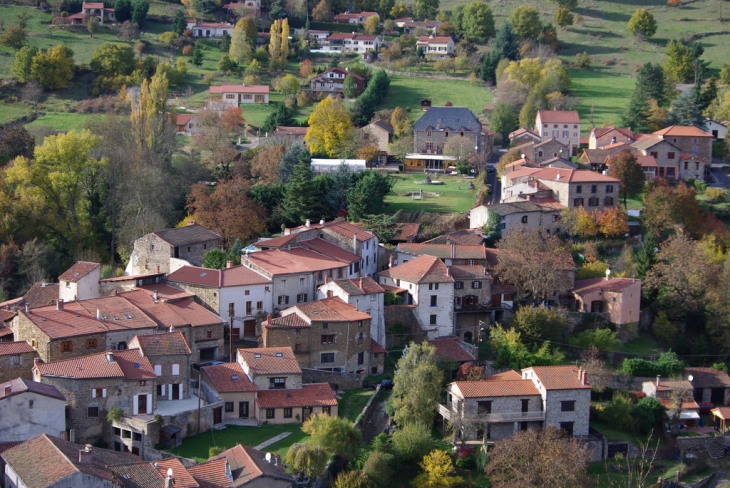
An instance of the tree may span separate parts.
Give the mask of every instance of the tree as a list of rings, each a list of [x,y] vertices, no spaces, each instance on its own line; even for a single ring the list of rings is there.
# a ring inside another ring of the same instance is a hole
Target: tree
[[[596,223],[601,233],[608,237],[618,237],[627,234],[629,231],[627,214],[618,207],[613,207],[605,209],[596,215]]]
[[[229,56],[239,64],[249,61],[251,58],[252,52],[251,45],[247,36],[247,35],[244,18],[238,20],[233,30],[229,50]]]
[[[378,450],[374,450],[370,452],[362,470],[377,486],[387,486],[392,474],[392,470],[388,463],[389,456]]]
[[[556,11],[554,17],[554,21],[556,25],[562,28],[573,25],[574,17],[571,11],[563,7],[559,7]]]
[[[654,236],[660,236],[666,231],[681,229],[691,237],[698,238],[702,235],[704,228],[704,223],[706,219],[696,198],[696,192],[695,188],[687,186],[684,182],[680,182],[675,189],[664,183],[658,183],[653,186],[645,198],[645,207],[642,217],[643,224]]]
[[[405,348],[402,356],[397,363],[391,402],[394,413],[393,418],[399,426],[420,423],[431,426],[435,413],[435,406],[439,398],[443,373],[437,365],[435,348],[429,344],[425,342],[420,344],[412,343]]]
[[[272,145],[259,149],[251,162],[251,176],[258,178],[260,183],[269,184],[273,184],[279,181],[281,160],[286,151],[285,145]]]
[[[35,145],[33,136],[21,125],[8,126],[0,130],[0,164],[4,165],[9,161],[19,156],[31,159]]]
[[[456,486],[463,482],[463,478],[459,476],[455,476],[455,470],[451,458],[447,452],[436,448],[423,458],[419,465],[424,471],[415,478],[410,484],[417,488],[448,488]]]
[[[464,35],[473,40],[480,43],[484,43],[489,39],[495,35],[495,31],[494,18],[491,10],[486,3],[479,1],[473,1],[465,6],[463,12],[462,29]]]
[[[132,47],[127,44],[121,43],[105,43],[94,50],[89,66],[95,72],[103,76],[128,75],[132,73],[136,66],[135,56]]]
[[[132,5],[131,0],[115,0],[114,7],[115,15],[117,22],[122,23],[131,20],[132,10]],[[183,15],[183,21],[185,20]]]
[[[134,0],[131,19],[133,23],[136,23],[140,28],[144,27],[144,26],[149,8],[149,0]]]
[[[287,74],[279,79],[276,90],[285,95],[292,95],[298,92],[300,88],[299,80],[293,75],[291,74]]]
[[[191,61],[193,65],[197,66],[198,67],[202,66],[203,60],[203,55],[201,45],[200,43],[196,42],[194,46],[194,48]]]
[[[393,450],[396,458],[402,461],[411,462],[421,459],[432,449],[434,442],[429,427],[419,421],[418,423],[409,423],[403,426],[394,432],[391,438],[393,446]]]
[[[473,140],[465,137],[456,137],[452,138],[450,137],[448,142],[444,144],[443,151],[445,155],[456,157],[458,162],[464,162],[469,160],[477,154]]]
[[[544,26],[540,20],[539,12],[534,7],[526,6],[519,6],[511,12],[507,20],[511,24],[514,31],[517,36],[522,39],[527,39],[536,40],[540,35]]]
[[[172,31],[178,36],[182,36],[186,28],[186,21],[183,9],[178,9],[175,13],[172,24]],[[120,1],[125,1],[123,0],[117,0]]]
[[[339,215],[342,211],[347,209],[348,196],[354,186],[354,175],[350,170],[348,166],[343,162],[332,175],[332,183],[327,194],[325,195],[325,199],[333,215]]]
[[[308,78],[312,72],[314,68],[313,61],[308,58],[303,60],[300,64],[299,73],[301,78]]]
[[[269,18],[274,21],[277,20],[284,19],[287,17],[286,2],[285,0],[273,0],[271,6],[269,14]]]
[[[31,104],[35,113],[37,113],[38,105],[43,95],[43,88],[39,83],[35,81],[31,81],[24,86],[22,92],[21,91],[22,100]]]
[[[489,475],[493,488],[518,488],[531,487],[552,488],[577,488],[590,485],[586,479],[587,459],[586,448],[571,437],[566,436],[564,432],[552,426],[537,430],[517,431],[497,444],[490,452],[490,460],[484,471]]]
[[[319,218],[326,213],[327,209],[326,203],[323,198],[328,189],[321,188],[319,184],[323,181],[315,179],[310,167],[308,164],[300,163],[295,166],[291,177],[286,187],[284,198],[280,205],[281,217],[289,224],[300,224],[310,217],[314,217]]]
[[[362,441],[362,437],[360,431],[354,427],[348,419],[341,417],[332,417],[325,413],[312,415],[302,426],[302,431],[311,436],[309,442],[323,449],[332,455],[338,455],[348,460],[352,460]]]
[[[390,121],[390,125],[393,127],[395,136],[398,137],[411,134],[412,130],[412,126],[409,119],[406,111],[402,107],[398,106],[393,111],[391,115]]]
[[[20,82],[25,83],[32,80],[31,68],[33,59],[39,51],[37,48],[30,46],[23,46],[16,54],[11,68],[12,72]]]
[[[100,24],[98,18],[95,16],[91,16],[93,17],[90,17],[86,24],[88,32],[90,33],[91,39],[94,39],[94,35],[100,31]]]
[[[386,174],[377,171],[369,170],[358,173],[357,182],[352,190],[347,196],[348,208],[348,217],[350,221],[358,222],[370,215],[382,213],[385,196],[389,194],[394,184],[394,180]]]
[[[312,12],[312,17],[315,21],[322,22],[330,22],[334,19],[334,15],[330,6],[327,0],[320,0]]]
[[[635,420],[640,433],[644,435],[650,434],[659,424],[666,410],[658,399],[651,397],[644,397],[638,401],[631,411],[631,415]]]
[[[636,131],[637,133],[648,132],[649,105],[643,97],[644,95],[635,91],[630,101],[626,112],[622,117],[621,124],[626,127],[631,127],[632,131]]]
[[[313,479],[323,473],[327,462],[330,456],[324,449],[311,443],[296,443],[291,446],[287,452],[285,458],[286,464],[291,467],[294,474],[302,473]]]
[[[296,123],[293,117],[292,110],[287,108],[285,104],[281,103],[276,106],[276,107],[272,113],[265,119],[262,129],[266,132],[273,132],[276,128],[281,126],[285,127],[292,126]]]
[[[415,3],[413,13],[416,18],[420,20],[434,19],[438,11],[439,7],[439,0],[416,0]],[[395,8],[399,5],[397,5],[393,8]]]
[[[342,102],[329,96],[320,102],[315,108],[308,121],[310,127],[304,138],[313,154],[324,154],[330,157],[335,157],[349,142],[355,136],[350,118]]]
[[[226,268],[227,264],[228,257],[226,253],[219,249],[212,249],[203,255],[203,268],[222,269]]]
[[[361,471],[353,470],[355,471],[348,471],[340,473],[335,480],[332,488],[376,488],[375,484],[370,479],[366,474]]]
[[[243,116],[243,109],[239,107],[229,106],[224,109],[224,110],[219,119],[219,125],[225,130],[233,132],[238,131],[245,122]]]
[[[406,6],[404,2],[398,1],[393,7],[390,12],[390,17],[394,19],[405,17],[409,14],[409,10],[408,6]]]
[[[220,59],[218,65],[218,70],[224,73],[236,73],[240,70],[237,62],[231,58],[228,54],[224,54]]]
[[[121,26],[118,32],[119,37],[123,40],[128,42],[135,38],[139,37],[140,34],[138,25],[129,21],[125,21]]]
[[[281,20],[275,20],[272,25],[270,31],[269,53],[270,57],[269,62],[271,68],[283,70],[286,66],[289,48],[288,47],[288,41],[289,31],[288,20],[285,18]]]
[[[379,30],[380,18],[374,15],[367,18],[364,25],[364,29],[366,33],[371,35],[376,33]]]
[[[628,149],[623,149],[619,154],[611,158],[611,164],[609,168],[609,175],[620,180],[619,189],[619,193],[620,197],[623,201],[625,209],[627,206],[627,198],[637,196],[642,190],[644,186],[644,173],[632,152]]]
[[[653,15],[645,9],[637,9],[632,16],[628,24],[628,29],[631,34],[638,37],[640,36],[645,39],[653,37],[657,30],[657,23]]]
[[[567,317],[560,311],[556,308],[538,307],[520,307],[514,315],[513,323],[513,327],[524,336],[528,338],[530,342],[536,342],[551,341],[556,342],[561,339],[568,324]]]
[[[539,347],[535,344],[532,351],[522,342],[520,333],[513,329],[506,330],[497,324],[490,328],[490,334],[489,339],[496,356],[495,367],[507,367],[518,370],[531,366],[554,365],[560,364],[564,359],[564,355],[557,349],[551,350],[548,342],[545,342]]]
[[[679,83],[684,83],[691,79],[694,74],[692,52],[690,48],[678,40],[670,40],[667,44],[665,51],[666,59],[662,66],[664,71],[665,77],[667,81],[674,84]]]
[[[501,59],[514,60],[518,59],[519,49],[518,39],[510,23],[506,21],[497,33],[493,43],[493,48],[491,52],[484,57],[480,70],[480,77],[484,80],[491,80],[496,83],[496,68]]]
[[[345,78],[343,82],[343,91],[346,98],[353,98],[357,96],[357,91],[358,87],[356,81],[352,75],[348,74]],[[375,18],[374,16],[370,18]]]
[[[132,128],[132,132],[137,148],[147,147],[155,153],[162,149],[158,146],[163,140],[168,118],[166,114],[167,106],[168,81],[165,72],[157,72],[150,80],[144,79],[140,86],[138,100],[131,103],[132,112],[130,117]]]
[[[661,65],[657,63],[646,62],[641,68],[638,73],[637,80],[635,86],[635,92],[638,91],[645,100],[654,99],[661,106],[665,106],[667,99],[667,88],[665,80],[664,71]]]
[[[63,44],[59,44],[43,52],[38,52],[31,63],[31,76],[33,80],[38,81],[45,89],[53,89],[69,87],[74,74],[74,66],[73,51]]]
[[[311,158],[309,152],[306,148],[299,145],[292,145],[281,159],[279,168],[280,180],[284,183],[288,183],[293,175],[295,167],[300,164],[309,164]]]
[[[673,102],[669,110],[667,123],[671,125],[690,126],[694,126],[704,130],[706,128],[705,119],[701,107],[698,106],[696,98],[693,93],[681,93]]]
[[[0,44],[7,47],[15,49],[20,49],[27,41],[28,35],[26,29],[18,25],[13,25],[5,29],[5,32],[0,35]]]
[[[489,118],[490,125],[490,129],[501,134],[503,142],[508,140],[508,134],[517,128],[518,122],[516,115],[508,104],[500,100],[495,106]]]
[[[520,226],[507,233],[496,246],[500,251],[498,255],[498,262],[494,270],[502,282],[514,284],[522,292],[529,292],[534,300],[555,293],[564,293],[573,285],[570,275],[573,271],[572,259],[565,249],[565,245],[556,235],[544,236],[540,229]]]

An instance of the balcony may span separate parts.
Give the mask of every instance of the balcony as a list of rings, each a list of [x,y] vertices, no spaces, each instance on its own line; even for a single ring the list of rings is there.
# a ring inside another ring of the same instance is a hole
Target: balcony
[[[481,414],[474,417],[470,417],[466,420],[473,421],[481,421],[485,423],[515,422],[520,421],[545,421],[545,411],[529,411],[527,412],[509,412],[485,414]],[[446,420],[453,421],[458,414],[446,406],[439,403],[437,406],[438,413],[443,416]]]

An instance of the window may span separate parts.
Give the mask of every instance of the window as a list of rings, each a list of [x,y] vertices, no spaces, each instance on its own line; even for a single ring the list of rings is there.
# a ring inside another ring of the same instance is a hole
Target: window
[[[92,398],[105,398],[106,396],[106,389],[104,388],[95,388],[91,390],[91,394]]]
[[[324,413],[330,415],[331,413],[331,407],[329,406],[323,406],[322,409],[322,413]]]
[[[552,222],[555,222],[559,220],[559,215],[552,215]]]
[[[358,321],[358,328],[362,328],[363,326],[363,321]],[[361,334],[362,336],[362,333]]]
[[[613,193],[614,188],[613,185],[606,185],[606,193]]]
[[[430,315],[430,325],[436,325],[437,317],[436,315]]]
[[[180,374],[180,365],[178,364],[172,364],[172,375],[176,376]]]
[[[134,432],[132,433],[133,437],[133,441],[141,442],[142,440],[142,434],[137,432]]]
[[[213,331],[206,331],[206,337],[207,339],[211,339],[213,335]]]
[[[234,410],[234,403],[232,402],[225,402],[225,412],[233,412]]]
[[[330,334],[328,335],[321,335],[321,343],[323,344],[327,344],[334,343],[335,341],[335,336],[334,334]]]
[[[528,216],[522,216],[521,221],[523,224],[527,224],[528,222]]]
[[[157,387],[157,396],[160,397],[165,397],[166,395],[166,385],[162,384],[158,384]]]
[[[364,363],[364,352],[359,352],[358,355],[358,360],[357,364],[359,365],[363,365]]]
[[[543,157],[543,152],[544,151],[540,150],[538,152],[538,157]]]
[[[463,289],[463,282],[459,281],[456,281],[454,284],[455,289]]]
[[[292,418],[292,413],[293,409],[291,408],[284,408],[283,418]]]
[[[604,204],[606,206],[612,206],[614,205],[614,201],[613,197],[605,197]]]
[[[286,280],[282,280],[281,282],[282,286],[282,288],[284,288],[285,290],[286,286]]]
[[[113,434],[117,436],[121,436],[121,429],[117,427],[113,427]]]
[[[667,156],[669,160],[670,159],[675,159],[675,152],[668,152]]]
[[[667,177],[670,178],[674,178],[675,176],[675,168],[671,167],[672,168],[667,168]]]
[[[297,303],[303,303],[307,301],[307,295],[306,293],[304,294],[298,294],[297,297]]]
[[[482,282],[480,281],[473,281],[472,284],[472,288],[475,289],[480,289],[482,284]]]
[[[599,198],[597,197],[590,197],[588,201],[588,205],[592,207],[594,206],[598,206],[599,204]]]
[[[597,193],[597,185],[591,185],[591,193]]]
[[[271,377],[273,378],[269,378],[269,389],[285,389],[286,387],[286,377]]]
[[[430,300],[430,306],[432,307],[436,307],[437,305],[437,295],[431,295]]]
[[[246,305],[246,315],[249,316],[252,314],[252,303],[251,301],[247,301],[245,307]]]
[[[568,138],[569,136],[569,131],[567,130],[563,130],[562,133],[562,137],[564,138]]]
[[[61,344],[61,352],[71,352],[73,349],[73,342],[71,341],[62,341]]]
[[[257,301],[256,304],[256,309],[258,310],[262,310],[263,308],[263,302],[261,301]]]
[[[492,414],[492,401],[478,401],[477,403],[478,411],[478,415]]]
[[[87,339],[86,342],[86,348],[89,349],[95,349],[97,346],[97,340],[95,339]]]
[[[582,198],[575,198],[574,201],[574,207],[580,207],[584,206],[584,199]]]
[[[335,361],[335,353],[321,353],[320,356],[320,362],[323,363],[334,363]]]
[[[561,401],[561,411],[566,412],[570,412],[575,411],[575,401]]]
[[[274,419],[275,417],[275,409],[271,408],[267,408],[266,411],[266,418],[269,419]]]
[[[576,193],[580,194],[581,192],[582,194],[582,185],[577,185],[576,188]]]
[[[656,159],[658,158],[658,152],[654,151],[653,151],[649,153],[651,154],[650,155]]]
[[[154,365],[154,369],[155,375],[159,377],[160,376],[162,375],[162,366],[160,365]]]
[[[98,418],[99,416],[99,407],[87,407],[87,417],[92,418]]]
[[[155,250],[155,245],[153,244],[150,245],[150,250],[153,251]],[[67,284],[68,286],[68,283]]]
[[[11,358],[11,364],[15,366],[21,365],[20,364],[20,356],[18,355],[13,355]]]
[[[226,94],[226,99],[235,99],[235,94]]]
[[[376,294],[370,294],[370,299],[371,301],[375,301],[376,299]]]
[[[289,297],[286,295],[280,295],[278,298],[278,304],[281,305],[288,304],[289,300]]]
[[[564,430],[568,436],[572,436],[573,432],[574,422],[560,422],[560,429]]]
[[[328,329],[328,323],[322,323],[322,328],[324,329]]]

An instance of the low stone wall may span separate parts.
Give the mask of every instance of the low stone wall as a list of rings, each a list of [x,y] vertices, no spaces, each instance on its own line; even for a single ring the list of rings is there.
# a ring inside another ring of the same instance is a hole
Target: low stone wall
[[[381,385],[378,385],[375,390],[375,392],[361,412],[352,426],[358,430],[362,430],[362,426],[369,420],[373,410],[376,403],[376,400],[381,390]]]
[[[593,436],[586,436],[583,438],[578,439],[581,445],[585,446],[587,450],[588,460],[590,462],[598,462],[603,461],[606,459],[608,448],[608,444],[605,437]]]
[[[302,383],[329,383],[333,390],[353,389],[362,387],[364,376],[360,374],[354,373],[334,372],[312,369],[302,369]]]
[[[175,458],[181,462],[186,468],[188,468],[197,464],[198,463],[194,460],[175,455],[169,452],[164,451],[160,451],[153,448],[149,448],[145,450],[144,461],[156,461],[166,459]]]

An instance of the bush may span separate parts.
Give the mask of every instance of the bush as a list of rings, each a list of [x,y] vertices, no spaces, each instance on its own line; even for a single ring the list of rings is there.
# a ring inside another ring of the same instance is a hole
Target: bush
[[[662,311],[657,316],[652,325],[652,334],[657,340],[663,344],[669,345],[673,344],[679,332],[679,327],[669,319],[666,312]]]
[[[589,69],[591,65],[591,57],[586,53],[588,52],[584,52],[576,55],[576,59],[575,64],[576,67],[582,69]]]
[[[416,424],[406,424],[403,428],[396,431],[392,436],[393,449],[396,458],[401,461],[409,462],[415,462],[421,459],[430,452],[433,446],[433,440],[429,429],[425,424],[418,423]]]
[[[635,422],[631,414],[632,406],[627,396],[620,392],[616,392],[610,402],[605,406],[600,414],[600,420],[605,423],[616,429],[628,432],[634,431],[635,427]]]
[[[640,400],[637,403],[631,411],[631,415],[634,419],[636,426],[641,434],[649,434],[657,425],[660,422],[665,410],[660,401],[652,397],[645,397]]]
[[[363,472],[374,482],[379,486],[388,486],[392,472],[389,465],[389,461],[392,456],[376,450],[370,453],[362,469]]]
[[[216,456],[222,453],[224,448],[216,446],[212,446],[211,448],[210,446],[208,453],[210,458],[211,457]]]
[[[721,188],[716,188],[712,187],[706,189],[704,194],[708,202],[722,202],[726,201],[727,194],[725,190]]]
[[[622,371],[627,374],[634,376],[648,376],[652,377],[658,375],[668,377],[681,373],[684,368],[684,362],[677,359],[676,354],[670,351],[662,354],[656,362],[652,362],[647,360],[638,358],[626,359],[622,362]]]
[[[585,330],[568,339],[569,344],[583,348],[594,347],[598,348],[600,350],[613,350],[619,343],[616,332],[606,328],[605,329]]]
[[[182,54],[188,56],[192,55],[194,50],[194,46],[192,45],[187,45],[182,48]]]
[[[719,371],[723,371],[726,373],[728,373],[728,367],[725,363],[719,362],[715,363],[713,363],[711,367]]]

